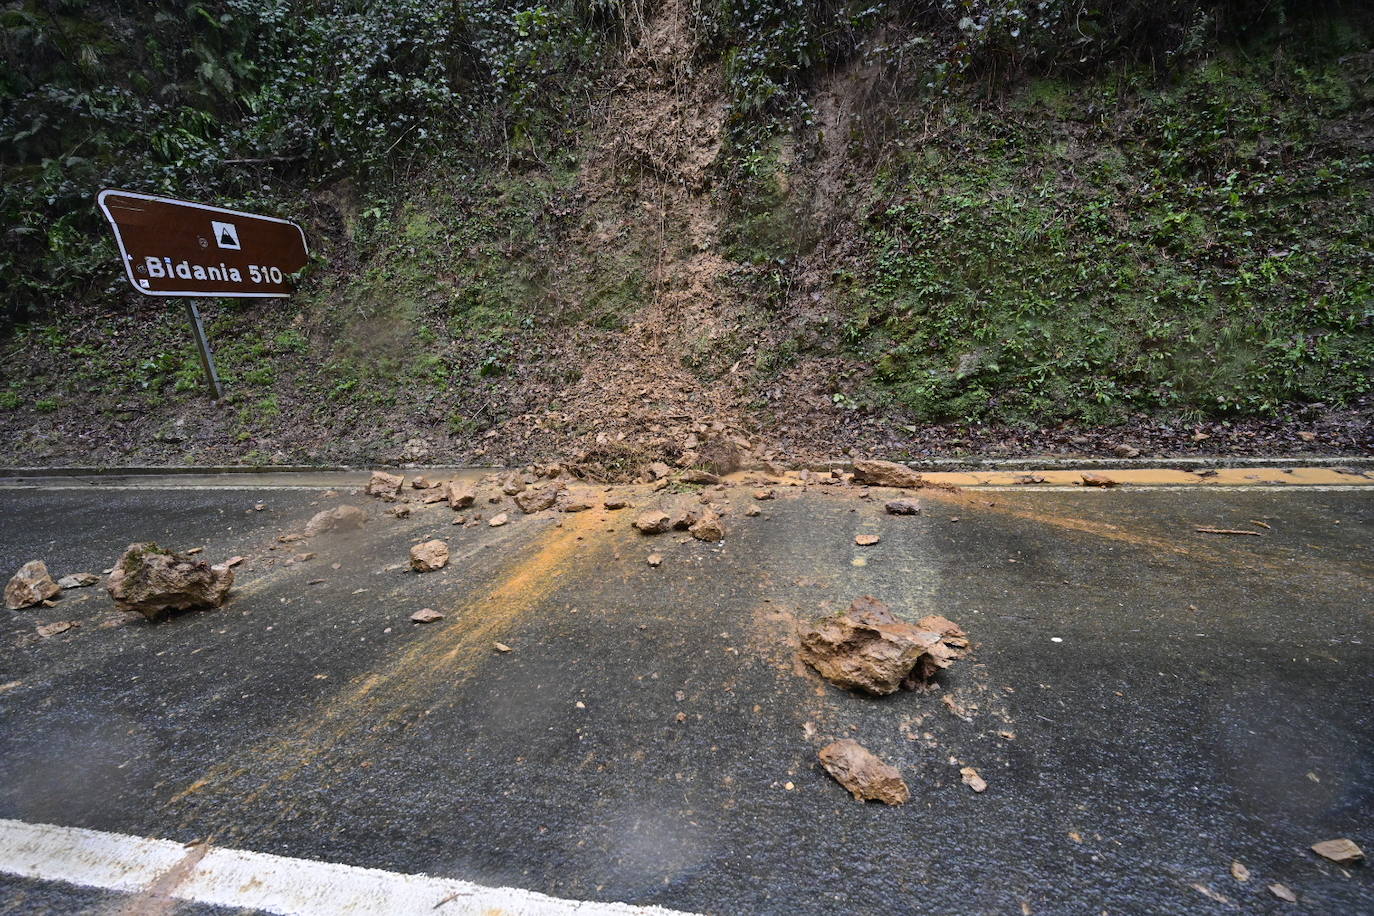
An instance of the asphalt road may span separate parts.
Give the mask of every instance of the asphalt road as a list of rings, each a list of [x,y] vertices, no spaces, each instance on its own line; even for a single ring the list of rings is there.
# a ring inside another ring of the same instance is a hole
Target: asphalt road
[[[922,493],[923,515],[897,519],[850,487],[790,487],[745,519],[751,489],[731,490],[727,540],[717,545],[632,531],[633,510],[520,517],[504,528],[453,526],[446,506],[419,508],[406,520],[381,515],[381,504],[349,491],[261,486],[240,476],[229,487],[0,489],[0,570],[42,557],[54,574],[105,569],[137,539],[247,558],[227,606],[152,624],[122,621],[101,587],[68,591],[56,607],[4,613],[0,648],[0,818],[144,836],[527,889],[561,898],[650,904],[703,913],[1280,913],[1294,909],[1265,890],[1274,881],[1294,889],[1302,913],[1374,913],[1371,867],[1340,868],[1306,851],[1316,841],[1347,835],[1374,854],[1374,487],[1019,487]],[[797,624],[875,594],[908,619],[939,612],[964,625],[976,651],[944,675],[942,691],[869,699],[832,688],[794,661]],[[913,799],[898,809],[854,802],[817,764],[817,749],[841,736],[854,737],[904,771]],[[125,894],[0,875],[0,912],[113,912]],[[279,544],[315,512],[345,501],[373,511],[364,532]],[[402,569],[411,542],[447,536],[454,556],[446,570],[422,575]],[[990,786],[979,796],[960,783],[960,766],[976,766]],[[80,628],[42,640],[36,625],[78,619]],[[1259,537],[1197,534],[1196,526],[1257,529]],[[441,622],[415,626],[407,618],[422,606],[445,612]],[[855,533],[880,533],[880,545],[856,548]],[[1229,874],[1233,860],[1253,873],[1243,884]],[[171,912],[220,912],[186,903]]]

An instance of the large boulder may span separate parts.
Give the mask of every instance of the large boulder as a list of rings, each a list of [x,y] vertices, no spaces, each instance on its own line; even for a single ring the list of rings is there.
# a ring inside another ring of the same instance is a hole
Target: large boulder
[[[656,534],[668,531],[671,527],[671,519],[667,513],[657,510],[650,510],[641,513],[635,520],[633,524],[636,529],[645,534]]]
[[[725,536],[725,529],[719,515],[715,512],[707,509],[699,520],[690,527],[689,531],[694,539],[713,543],[723,540]]]
[[[62,589],[52,578],[44,562],[40,560],[33,560],[24,564],[10,580],[3,591],[6,607],[16,610],[36,605],[59,594]]]
[[[397,500],[404,479],[403,475],[393,474],[382,471],[373,471],[365,491],[368,495],[380,498],[387,501]]]
[[[893,462],[877,460],[856,460],[854,464],[854,483],[899,488],[921,488],[924,484],[922,475],[907,466]]]
[[[819,620],[800,634],[800,657],[829,681],[841,687],[861,690],[876,695],[891,694],[901,687],[914,688],[961,656],[968,643],[962,631],[952,622],[936,617],[923,618],[922,625],[914,625],[898,620],[886,605],[872,597],[860,597],[844,613]]]
[[[149,619],[156,619],[171,611],[222,606],[234,581],[233,570],[226,565],[212,565],[197,558],[178,555],[153,543],[137,543],[129,546],[117,562],[107,582],[107,591],[119,610],[140,612]]]
[[[909,800],[909,790],[899,771],[879,758],[853,739],[846,738],[831,743],[819,752],[819,757],[826,770],[857,800],[877,800],[889,805],[899,805]]]
[[[361,508],[350,505],[341,505],[334,508],[322,511],[313,516],[307,524],[305,531],[307,538],[330,532],[353,531],[362,528],[368,518],[368,513]]]

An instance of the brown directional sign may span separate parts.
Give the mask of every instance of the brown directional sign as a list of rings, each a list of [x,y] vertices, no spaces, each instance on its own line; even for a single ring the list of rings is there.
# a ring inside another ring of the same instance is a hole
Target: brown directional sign
[[[302,229],[289,221],[168,198],[118,190],[102,190],[96,199],[114,231],[128,278],[138,292],[153,296],[217,297],[286,297],[292,292],[289,276],[306,265],[309,256]]]

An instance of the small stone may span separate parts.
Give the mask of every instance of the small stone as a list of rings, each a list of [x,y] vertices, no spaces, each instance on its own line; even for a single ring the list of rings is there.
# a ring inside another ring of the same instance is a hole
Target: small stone
[[[1285,885],[1280,883],[1273,883],[1268,886],[1268,890],[1276,897],[1290,903],[1296,903],[1298,900],[1297,895],[1289,888]]]
[[[59,621],[37,627],[37,633],[40,638],[49,638],[72,629],[80,626],[79,621],[71,620],[66,621]]]
[[[918,488],[924,485],[922,475],[908,467],[894,462],[871,460],[856,460],[854,464],[854,483],[897,488]]]
[[[618,497],[610,497],[603,500],[603,508],[607,510],[619,510],[627,507],[628,503],[624,498]]]
[[[492,645],[494,650],[501,653],[507,653],[512,651],[512,647],[500,642],[496,642]]]
[[[986,790],[987,784],[984,780],[973,767],[962,767],[960,773],[962,782],[976,793],[981,793]]]
[[[459,510],[472,506],[476,499],[476,492],[474,487],[470,484],[457,481],[450,481],[444,485],[444,493],[450,507],[455,510]]]
[[[846,738],[830,743],[818,753],[825,770],[858,800],[877,800],[889,805],[899,805],[909,800],[909,790],[899,771],[879,758],[853,739]]]
[[[885,509],[888,514],[905,516],[912,515],[918,515],[921,511],[921,505],[917,500],[909,499],[898,499],[885,502]]]
[[[1139,449],[1124,443],[1113,446],[1112,451],[1118,456],[1122,458],[1130,459],[1138,457],[1141,453]]]
[[[690,527],[689,532],[695,539],[711,543],[719,542],[724,539],[726,532],[719,516],[715,513],[708,510],[701,519]]]
[[[417,623],[429,623],[444,619],[445,615],[431,608],[423,608],[409,616],[411,621]]]
[[[1325,858],[1342,865],[1351,865],[1364,859],[1364,853],[1359,846],[1347,838],[1338,838],[1317,843],[1311,846],[1312,851]]]
[[[1081,474],[1081,485],[1086,487],[1107,488],[1115,487],[1119,485],[1118,481],[1105,475],[1091,472],[1085,472]]]
[[[753,498],[760,501],[773,499],[775,496],[775,491],[770,488],[765,489],[761,489],[753,491]]]
[[[366,511],[358,507],[350,505],[341,505],[331,509],[322,511],[313,516],[306,526],[305,533],[307,537],[313,537],[328,532],[356,531],[366,523],[368,516]]]
[[[651,567],[657,568],[661,565],[665,558],[659,554],[655,553],[649,555],[646,562]]]
[[[403,504],[398,504],[387,509],[386,514],[398,519],[403,519],[408,517],[412,514],[412,509],[409,505]]]
[[[383,471],[374,471],[371,475],[365,491],[369,495],[391,502],[397,498],[404,479],[402,475],[391,474]]]
[[[1243,864],[1238,861],[1232,861],[1230,868],[1231,875],[1239,882],[1244,883],[1250,879],[1251,874],[1248,868]]]
[[[858,546],[872,546],[878,544],[881,540],[880,536],[872,534],[859,534],[854,537],[854,543]]]
[[[717,484],[721,481],[719,476],[708,471],[697,469],[688,469],[679,476],[680,480],[687,483],[707,485]]]
[[[423,573],[439,570],[447,564],[449,559],[449,547],[444,541],[435,539],[415,546],[410,549],[410,565],[413,570]]]
[[[672,472],[670,467],[666,464],[662,462],[655,462],[649,465],[649,472],[655,480],[662,480],[667,478]]]
[[[562,483],[554,482],[519,492],[515,497],[516,504],[526,515],[552,508],[563,493],[564,487]]]
[[[54,602],[48,599],[60,594],[62,587],[52,580],[44,562],[40,560],[26,562],[6,585],[4,592],[5,605],[10,609],[16,610],[35,605],[54,606]]]
[[[635,520],[634,527],[644,534],[656,534],[671,529],[671,518],[667,513],[657,510],[651,510],[641,513]]]
[[[502,512],[491,518],[488,523],[490,527],[500,527],[505,525],[509,522],[508,513]]]
[[[253,511],[258,512],[264,511],[267,507],[265,503],[260,502],[253,505]]]
[[[761,514],[761,510],[755,505],[750,505],[745,511],[745,517],[756,517]]]
[[[521,493],[526,489],[525,483],[517,477],[513,475],[506,478],[501,487],[501,491],[506,495],[511,496]]]
[[[99,582],[99,577],[92,573],[77,573],[69,574],[58,579],[56,584],[62,589],[71,589],[91,586]]]
[[[411,487],[417,490],[422,490],[437,486],[437,484],[431,483],[427,478],[421,475],[411,479]]]

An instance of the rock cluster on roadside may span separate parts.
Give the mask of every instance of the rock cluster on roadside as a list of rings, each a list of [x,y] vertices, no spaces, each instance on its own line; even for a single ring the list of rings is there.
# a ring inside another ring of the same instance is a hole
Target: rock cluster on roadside
[[[928,616],[914,625],[898,620],[886,605],[872,597],[861,597],[844,613],[820,619],[800,634],[800,658],[833,684],[878,695],[890,694],[901,688],[914,688],[960,657],[969,644],[959,627],[942,617]]]
[[[212,565],[204,560],[175,554],[153,543],[137,543],[129,546],[116,563],[106,585],[109,594],[120,611],[137,611],[149,619],[156,619],[171,611],[222,606],[234,581],[233,570],[226,565]]]
[[[33,560],[24,564],[5,586],[4,595],[6,607],[13,610],[21,609],[39,604],[59,594],[62,589],[51,577],[45,563],[41,560]]]
[[[818,756],[826,770],[857,800],[875,800],[890,805],[901,805],[910,799],[910,792],[899,770],[879,758],[854,739],[845,738],[834,742],[821,749]]]

